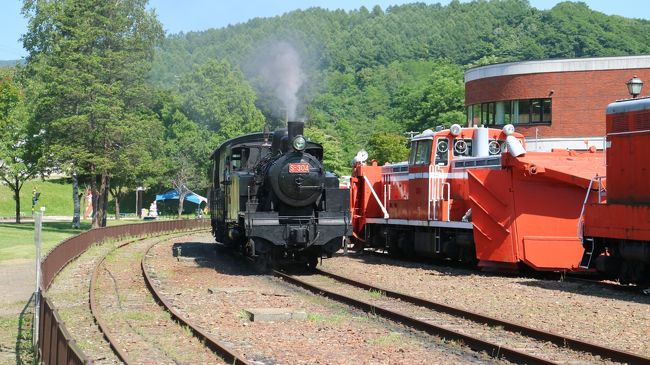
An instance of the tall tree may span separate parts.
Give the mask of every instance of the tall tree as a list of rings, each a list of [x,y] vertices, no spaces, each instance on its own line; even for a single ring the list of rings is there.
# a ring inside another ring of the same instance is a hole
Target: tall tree
[[[20,192],[23,186],[24,182],[32,178],[42,171],[39,161],[39,140],[42,135],[29,129],[29,118],[26,107],[22,84],[18,81],[15,69],[0,69],[0,179],[10,188],[14,195],[15,207],[15,223],[20,223],[21,208],[20,203]]]
[[[125,149],[137,142],[139,138],[156,129],[156,119],[147,117],[146,111],[151,93],[145,81],[153,57],[154,47],[162,38],[163,32],[154,12],[146,10],[147,0],[108,0],[104,1],[82,0],[24,0],[23,12],[28,19],[28,31],[23,37],[23,44],[28,53],[26,70],[35,82],[29,93],[30,101],[34,109],[34,123],[45,131],[46,146],[59,162],[72,164],[76,172],[91,175],[91,186],[95,211],[93,227],[101,226],[105,223],[106,204],[111,178],[119,169]]]
[[[255,104],[255,93],[240,71],[223,60],[218,61],[212,60],[204,64],[194,67],[192,71],[181,77],[179,90],[182,97],[182,105],[184,114],[190,119],[214,132],[219,136],[221,141],[237,136],[243,133],[261,132],[264,124],[264,117]]]
[[[155,109],[164,125],[164,141],[161,155],[164,156],[164,162],[160,164],[161,183],[167,187],[170,182],[172,186],[179,194],[178,217],[182,212],[184,199],[191,190],[200,191],[209,185],[208,172],[210,165],[210,153],[218,144],[219,136],[208,130],[204,125],[199,125],[188,118],[184,113],[181,106],[180,98],[172,92],[161,92],[159,96],[159,103]]]
[[[408,141],[406,137],[398,134],[384,133],[378,133],[372,135],[369,140],[367,146],[369,158],[377,160],[378,164],[382,165],[387,162],[395,163],[407,160],[409,151],[407,144]]]

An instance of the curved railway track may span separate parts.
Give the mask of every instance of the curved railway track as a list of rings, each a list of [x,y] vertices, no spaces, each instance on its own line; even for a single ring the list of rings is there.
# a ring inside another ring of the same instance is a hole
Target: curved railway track
[[[139,263],[139,267],[145,286],[154,299],[172,318],[181,327],[187,327],[195,338],[229,364],[251,364],[247,360],[240,355],[231,351],[225,346],[197,327],[185,318],[168,303],[161,295],[154,285],[152,275],[148,272],[147,267],[146,259],[149,252],[155,245],[169,239],[169,235],[165,238],[154,242],[147,247]],[[104,265],[108,257],[117,251],[137,242],[142,242],[148,238],[139,238],[122,243],[101,257],[94,269],[89,286],[90,309],[96,323],[118,358],[123,362],[127,364],[131,364],[140,363],[132,358],[126,348],[121,344],[117,335],[112,331],[111,326],[99,316],[100,306],[95,292],[98,287],[97,283],[102,269],[106,271],[115,285],[115,293],[119,300],[119,293],[117,293],[117,283],[114,276]],[[178,363],[178,360],[172,359],[173,362]],[[131,329],[138,333],[136,328]],[[152,347],[157,346],[153,343]]]
[[[178,323],[191,329],[192,333],[206,345],[216,353],[220,355],[223,360],[230,364],[242,364],[251,365],[251,363],[241,355],[231,350],[225,345],[219,341],[213,338],[207,333],[194,324],[186,318],[178,311],[174,309],[170,302],[164,299],[159,290],[157,290],[153,282],[153,279],[147,268],[146,260],[150,255],[150,251],[157,244],[155,243],[149,246],[146,251],[141,260],[140,266],[147,286],[154,298],[172,317]]]
[[[556,364],[575,360],[577,352],[586,353],[615,362],[635,364],[650,364],[650,358],[602,346],[549,332],[539,330],[456,308],[360,282],[317,269],[314,275],[328,278],[337,285],[315,285],[312,277],[304,279],[275,270],[274,275],[312,292],[374,314],[396,321],[425,332],[449,340],[459,341],[476,351],[483,351],[496,358],[504,358],[509,361],[531,364]],[[375,302],[359,299],[359,295],[344,294],[328,287],[342,284],[371,293],[375,297],[384,297],[394,302],[380,305]],[[445,323],[449,320],[430,314],[422,314],[422,308],[431,313],[441,313],[447,316],[451,316],[473,324],[457,322],[453,325],[436,323]],[[405,314],[416,308],[404,310],[405,305],[419,308],[420,315]],[[557,351],[549,351],[547,343],[557,346]],[[526,337],[525,341],[517,342],[516,337]],[[557,352],[549,357],[547,352]],[[508,332],[508,334],[497,334],[501,332]]]
[[[423,299],[354,280],[317,269],[312,276],[301,277],[274,270],[273,275],[311,292],[408,326],[443,339],[459,342],[478,352],[483,352],[493,357],[517,363],[538,364],[558,364],[583,359],[587,356],[594,356],[595,361],[628,363],[633,364],[650,364],[649,358],[549,332],[539,330]],[[174,307],[157,286],[156,273],[146,260],[151,257],[152,248],[166,239],[162,239],[148,245],[139,261],[139,267],[145,286],[153,298],[171,317],[177,324],[188,328],[192,335],[228,364],[251,364],[251,362],[216,339],[196,325]],[[114,252],[146,238],[141,238],[122,243],[103,256],[95,266],[89,288],[91,310],[96,322],[117,356],[126,364],[135,363],[120,343],[108,324],[97,315],[98,305],[95,293],[98,278],[103,267],[112,276],[104,266],[106,259]],[[369,292],[373,300],[367,300]],[[555,345],[549,351],[549,343]],[[443,316],[457,318],[451,320]],[[526,340],[518,340],[521,336]]]

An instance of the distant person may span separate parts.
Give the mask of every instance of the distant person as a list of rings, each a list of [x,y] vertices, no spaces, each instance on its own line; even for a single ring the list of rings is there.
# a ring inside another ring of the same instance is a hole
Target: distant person
[[[90,188],[87,188],[84,195],[85,195],[85,199],[86,207],[84,211],[84,219],[86,219],[92,216],[93,212],[93,208],[92,201],[93,200],[92,191]]]
[[[34,214],[36,203],[37,203],[40,196],[40,191],[39,193],[36,187],[33,187],[32,196],[32,215]]]
[[[149,216],[155,218],[158,216],[157,207],[157,202],[154,200],[151,204],[149,210]]]

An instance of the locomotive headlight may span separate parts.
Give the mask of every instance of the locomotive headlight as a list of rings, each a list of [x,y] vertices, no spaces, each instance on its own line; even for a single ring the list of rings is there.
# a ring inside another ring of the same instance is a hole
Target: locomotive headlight
[[[298,151],[300,151],[304,150],[306,146],[306,142],[305,138],[301,135],[299,135],[295,137],[293,141],[293,148]]]
[[[515,131],[515,129],[513,125],[512,124],[508,124],[503,127],[503,131],[506,136],[512,135]]]
[[[452,124],[450,128],[450,133],[455,136],[457,136],[461,133],[462,129],[460,125],[458,124]]]

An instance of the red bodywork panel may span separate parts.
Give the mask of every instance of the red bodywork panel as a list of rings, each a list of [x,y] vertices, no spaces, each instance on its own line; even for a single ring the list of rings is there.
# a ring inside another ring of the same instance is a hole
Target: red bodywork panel
[[[521,262],[537,270],[577,270],[583,251],[578,233],[578,224],[583,203],[591,178],[596,175],[602,175],[605,170],[602,153],[578,153],[570,151],[560,151],[549,153],[529,153],[517,159],[508,155],[503,158],[504,170],[487,170],[479,169],[469,171],[469,197],[472,208],[472,219],[477,256],[481,267],[506,266]],[[596,199],[597,194],[592,194],[592,199]]]
[[[636,100],[627,100],[611,104],[610,106],[637,104],[643,103],[643,107],[638,110],[614,112],[606,115],[607,133],[607,163],[606,194],[607,198],[604,204],[590,204],[585,207],[585,226],[584,235],[588,237],[597,237],[643,241],[650,241],[650,157],[650,112],[648,100],[638,99]]]
[[[618,204],[590,204],[586,206],[584,218],[585,222],[584,235],[588,237],[605,237],[619,239],[643,241],[650,241],[650,207],[647,205],[638,205],[638,206]]]
[[[622,204],[650,204],[650,198],[650,146],[650,110],[641,111],[613,114],[608,114],[606,118],[607,128],[607,139],[609,147],[607,149],[607,203]]]
[[[350,181],[350,199],[352,218],[353,238],[357,240],[363,241],[363,231],[366,222],[366,218],[373,217],[384,217],[379,204],[373,196],[372,192],[368,185],[368,181],[376,192],[383,192],[381,180],[381,167],[373,160],[370,166],[358,164],[353,168],[353,172]],[[383,194],[378,197],[383,202]]]

